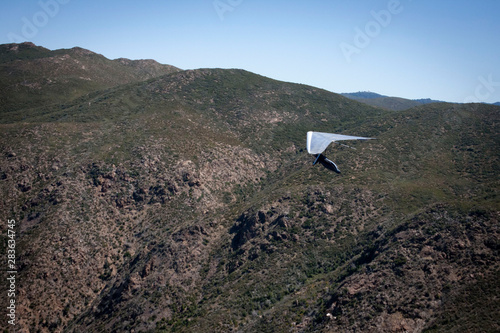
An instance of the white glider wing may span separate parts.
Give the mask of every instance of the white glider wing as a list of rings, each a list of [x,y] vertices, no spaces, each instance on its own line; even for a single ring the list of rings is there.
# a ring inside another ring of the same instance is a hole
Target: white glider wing
[[[346,140],[367,140],[372,138],[345,135],[329,133],[309,131],[307,134],[307,149],[309,154],[321,154],[328,146],[332,142]]]

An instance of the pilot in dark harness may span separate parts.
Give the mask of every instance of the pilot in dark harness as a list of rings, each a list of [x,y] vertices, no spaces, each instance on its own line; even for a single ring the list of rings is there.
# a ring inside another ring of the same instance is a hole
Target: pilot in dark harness
[[[313,164],[314,165],[318,162],[320,162],[326,168],[336,172],[337,173],[341,173],[336,164],[332,161],[327,158],[323,155],[322,154],[318,154],[313,156],[317,157]]]

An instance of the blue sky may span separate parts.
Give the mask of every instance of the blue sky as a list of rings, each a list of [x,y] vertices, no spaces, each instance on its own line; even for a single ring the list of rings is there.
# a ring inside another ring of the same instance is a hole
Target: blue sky
[[[183,1],[79,0],[14,0],[0,3],[0,44],[27,40],[50,49],[68,48],[79,46],[104,55],[108,58],[152,59],[184,69],[212,67],[245,69],[274,79],[311,85],[335,92],[371,91],[386,95],[415,99],[429,98],[454,102],[500,102],[500,1],[494,0],[360,0],[356,1],[324,0],[187,0]]]

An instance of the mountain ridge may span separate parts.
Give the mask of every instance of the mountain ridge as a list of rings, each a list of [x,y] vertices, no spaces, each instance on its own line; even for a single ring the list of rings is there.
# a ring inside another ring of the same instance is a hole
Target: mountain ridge
[[[391,97],[371,92],[357,92],[355,93],[342,93],[341,95],[361,102],[369,105],[395,111],[399,111],[409,109],[413,107],[425,104],[436,103],[444,103],[444,101],[434,100],[428,98],[420,99],[416,99],[412,100],[398,97]]]
[[[153,60],[132,60],[124,59],[110,60],[101,55],[79,47],[51,51],[45,48],[36,46],[30,42],[21,44],[8,44],[0,45],[0,88],[3,92],[0,108],[0,113],[42,105],[49,105],[55,102],[67,101],[94,91],[128,83],[141,81],[181,70],[173,66],[160,64]]]
[[[409,99],[397,97],[391,97],[368,91],[360,91],[353,93],[341,93],[341,95],[375,107],[379,107],[385,109],[396,111],[406,110],[407,109],[424,104],[439,103],[451,103],[439,100],[434,100],[429,98],[413,99]],[[500,102],[495,103],[485,103],[493,105],[500,106]]]

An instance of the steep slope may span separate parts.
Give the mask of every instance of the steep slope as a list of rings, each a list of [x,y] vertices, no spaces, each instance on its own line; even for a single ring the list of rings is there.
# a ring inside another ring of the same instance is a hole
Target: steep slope
[[[498,329],[498,252],[500,248],[498,229],[499,108],[494,106],[434,104],[396,113],[376,109],[314,87],[280,82],[240,70],[203,69],[177,72],[141,82],[90,93],[75,100],[16,112],[1,124],[0,157],[1,217],[18,220],[17,243],[19,279],[18,328],[40,332],[201,331],[353,331],[379,332],[454,329]],[[351,143],[357,150],[333,146],[326,151],[344,173],[339,176],[315,165],[305,151],[305,132],[310,129],[374,137],[375,141]],[[473,308],[481,322],[457,317],[457,313]],[[477,308],[480,299],[491,306]]]
[[[0,101],[0,112],[4,117],[7,113],[26,108],[37,107],[48,104],[65,102],[93,91],[108,88],[127,83],[142,81],[180,70],[169,65],[162,65],[153,60],[137,60],[133,61],[126,59],[108,60],[103,56],[81,48],[64,49],[52,51],[35,45],[31,43],[9,44],[0,45],[0,87],[2,94]]]

